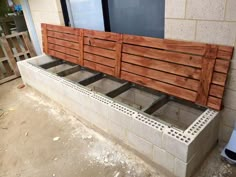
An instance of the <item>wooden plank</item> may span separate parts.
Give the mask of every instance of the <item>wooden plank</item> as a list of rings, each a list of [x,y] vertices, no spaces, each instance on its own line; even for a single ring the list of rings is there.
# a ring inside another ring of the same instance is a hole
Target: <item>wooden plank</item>
[[[116,62],[115,71],[115,76],[119,78],[120,76],[121,68],[121,64],[122,50],[123,46],[122,41],[122,34],[120,34],[119,39],[116,43],[116,60],[115,58]]]
[[[208,99],[207,106],[213,109],[217,110],[221,110],[222,106],[222,99],[217,98],[213,97],[210,96]]]
[[[117,41],[118,37],[118,34],[117,33],[107,32],[99,31],[84,29],[84,36],[86,36],[94,38],[108,40],[113,41]]]
[[[121,71],[121,77],[122,79],[136,83],[162,92],[168,94],[175,96],[179,98],[185,99],[189,101],[195,101],[196,97],[196,92],[185,89],[168,84],[161,82],[148,78],[147,78],[133,74],[123,71]]]
[[[119,87],[113,90],[108,92],[107,94],[106,92],[106,96],[107,96],[111,98],[113,98],[121,94],[131,88],[131,83],[127,82],[123,84]]]
[[[6,38],[5,37],[1,37],[0,40],[1,43],[5,50],[7,54],[7,56],[9,59],[8,61],[10,62],[13,70],[16,76],[20,76],[20,73],[16,64],[16,62],[11,50]]]
[[[102,48],[112,50],[116,50],[116,43],[112,41],[108,41],[104,40],[96,39],[89,37],[84,37],[84,44],[91,46]]]
[[[179,64],[201,68],[202,58],[203,57],[188,55],[189,54],[184,54],[173,52],[166,51],[143,47],[130,45],[126,44],[123,44],[123,47],[122,52],[137,55],[147,57],[164,61],[172,62],[178,64]]]
[[[41,28],[44,30],[42,30],[42,34],[43,40],[42,38],[43,44],[43,52],[46,54],[48,54],[48,40],[47,29],[47,25],[49,24],[41,24]]]
[[[202,105],[206,105],[210,88],[211,83],[212,81],[213,71],[215,66],[217,51],[218,50],[217,46],[209,46],[211,45],[207,46],[206,52],[203,59],[202,65],[202,69],[201,73],[200,82],[198,90],[198,94],[196,99],[196,103]]]
[[[115,59],[115,51],[108,50],[100,48],[92,47],[93,46],[84,45],[84,52],[86,52],[97,55],[106,57],[110,58]]]
[[[230,65],[230,61],[223,60],[217,59],[216,60],[214,71],[220,72],[223,73],[228,73],[229,65]]]
[[[79,49],[79,43],[71,42],[63,40],[50,37],[48,37],[48,43],[56,44],[59,45],[70,48],[78,50],[76,49]]]
[[[161,61],[147,58],[143,57],[126,54],[123,53],[122,56],[122,61],[138,65],[149,68],[155,69],[157,70],[166,72],[189,78],[198,79],[200,78],[200,69],[198,69],[186,66],[176,64],[172,63],[166,62]]]
[[[229,46],[222,46],[220,45],[219,47],[218,45],[219,49],[217,53],[217,58],[223,58],[221,59],[231,60],[233,55],[234,48]]]
[[[84,31],[82,28],[80,31],[80,44],[79,42],[80,50],[80,57],[79,64],[82,66],[84,66]]]
[[[225,86],[226,82],[227,75],[222,73],[214,72],[213,74],[212,83],[217,85],[224,86]]]
[[[190,54],[201,55],[201,56],[204,55],[205,51],[206,44],[202,43],[194,42],[180,41],[164,39],[153,38],[151,37],[138,36],[123,34],[123,42],[125,43],[143,46],[156,48],[168,50],[173,51],[186,53]]]
[[[17,52],[17,54],[14,54],[15,59],[17,57],[21,58],[20,59],[20,60],[24,60],[25,58],[24,54],[28,54],[24,52],[22,52],[22,50],[16,37],[12,37],[14,38],[11,38],[12,43]]]
[[[4,60],[3,63],[2,62],[4,69],[5,67],[6,74],[5,72],[5,76],[8,76],[6,77],[13,75],[14,73],[14,72],[11,67],[9,63],[8,58],[5,62]]]
[[[77,64],[77,57],[71,56],[72,55],[67,55],[67,54],[56,51],[49,49],[48,52],[48,54],[57,58],[65,60],[70,62],[73,63]]]
[[[78,57],[79,59],[79,52],[80,54],[79,50],[77,50],[69,48],[62,46],[61,46],[54,44],[49,43],[48,45],[48,49],[50,49],[63,53],[74,56],[74,57]]]
[[[185,88],[196,91],[198,90],[199,81],[192,79],[190,79],[183,77],[171,74],[165,72],[161,72],[156,70],[151,69],[142,67],[135,65],[122,62],[122,70],[125,71],[146,77],[163,82],[175,85],[180,87]]]
[[[50,37],[61,39],[74,42],[79,42],[79,36],[70,34],[57,32],[53,31],[48,31],[47,35]]]
[[[18,78],[20,76],[13,75],[8,77],[7,77],[0,80],[0,85],[12,80]]]
[[[75,28],[69,27],[56,25],[46,24],[47,30],[54,31],[58,32],[71,34],[75,35],[79,32],[76,31],[80,30]]]
[[[32,44],[30,40],[27,32],[23,32],[22,37],[23,35],[23,38],[28,50],[30,51],[30,56],[32,57],[36,56],[36,53]]]
[[[85,60],[84,61],[84,66],[97,71],[105,73],[110,75],[114,75],[114,68],[109,67],[104,65],[99,64]]]
[[[72,66],[72,67],[65,70],[61,71],[57,73],[56,74],[61,77],[65,77],[66,76],[74,73],[79,71],[80,70],[80,66],[76,65],[77,66]]]
[[[223,98],[224,88],[224,87],[212,84],[211,85],[209,95],[220,98]]]
[[[150,114],[154,113],[154,112],[165,104],[169,101],[169,97],[167,95],[163,95],[155,101],[153,103],[143,110],[145,113]]]
[[[89,60],[89,61],[102,64],[107,66],[114,67],[115,67],[115,60],[100,56],[91,54],[89,53],[84,52],[84,58],[85,60]]]

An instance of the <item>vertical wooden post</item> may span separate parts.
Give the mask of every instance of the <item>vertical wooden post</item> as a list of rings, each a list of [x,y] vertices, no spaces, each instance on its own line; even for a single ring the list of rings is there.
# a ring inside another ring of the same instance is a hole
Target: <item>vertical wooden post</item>
[[[84,30],[82,29],[80,29],[80,39],[79,37],[80,41],[80,45],[79,43],[80,48],[79,53],[80,51],[80,60],[79,64],[82,66],[84,66]]]
[[[123,44],[122,42],[123,36],[122,34],[118,34],[119,36],[118,35],[118,40],[116,42],[116,59],[115,72],[115,76],[119,78],[120,78],[121,67],[121,63],[122,49],[122,44]]]
[[[42,39],[43,43],[43,52],[46,54],[48,54],[48,42],[47,38],[48,40],[47,29],[47,24],[42,23],[41,26],[42,31],[42,35],[43,41]]]
[[[29,37],[27,33],[28,32],[24,32],[23,34],[22,32],[22,36],[24,41],[23,41],[28,49],[30,53],[31,58],[32,57],[36,56],[36,53],[32,44],[30,41]]]
[[[6,37],[2,37],[1,36],[0,41],[6,52],[7,56],[9,60],[8,60],[11,65],[14,72],[16,76],[20,76],[20,74],[17,66],[16,61],[13,54],[12,53],[11,49],[7,41]]]
[[[208,100],[209,92],[212,80],[213,73],[214,71],[214,67],[216,62],[216,58],[218,49],[218,47],[214,45],[207,45],[206,48],[205,55],[204,53],[202,64],[202,68],[200,78],[199,88],[198,89],[196,101],[197,104],[206,105]]]

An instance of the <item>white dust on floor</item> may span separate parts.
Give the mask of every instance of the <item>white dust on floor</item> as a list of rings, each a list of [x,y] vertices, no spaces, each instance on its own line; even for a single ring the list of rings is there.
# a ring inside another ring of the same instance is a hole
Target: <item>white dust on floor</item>
[[[125,174],[121,174],[124,172],[114,171],[114,177],[129,176],[143,176],[141,177],[157,176],[158,177],[165,176],[158,172],[152,167],[143,161],[143,160],[114,142],[108,139],[91,129],[85,126],[74,116],[70,113],[64,110],[58,105],[33,91],[28,91],[30,92],[25,93],[26,96],[35,101],[35,105],[31,105],[38,111],[41,109],[39,105],[46,106],[49,114],[53,115],[52,117],[61,122],[68,122],[71,127],[71,139],[78,138],[82,141],[86,141],[87,147],[88,145],[87,152],[85,158],[88,159],[91,164],[98,164],[102,165],[106,167],[112,167],[117,166],[122,169],[122,168],[126,170]]]

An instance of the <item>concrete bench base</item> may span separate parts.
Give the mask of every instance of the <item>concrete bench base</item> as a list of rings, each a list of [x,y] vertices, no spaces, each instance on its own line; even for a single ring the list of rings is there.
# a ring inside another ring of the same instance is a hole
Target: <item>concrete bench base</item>
[[[84,119],[86,121],[94,125],[108,134],[120,140],[146,157],[155,163],[163,167],[176,176],[181,177],[187,177],[191,176],[217,141],[218,133],[219,119],[218,112],[210,109],[208,109],[199,116],[188,128],[183,131],[174,128],[162,122],[152,119],[145,114],[129,107],[116,100],[91,90],[91,88],[74,83],[62,77],[57,76],[37,66],[47,63],[54,60],[48,56],[44,55],[18,62],[18,65],[23,81],[27,84],[41,92],[67,109],[73,112]]]

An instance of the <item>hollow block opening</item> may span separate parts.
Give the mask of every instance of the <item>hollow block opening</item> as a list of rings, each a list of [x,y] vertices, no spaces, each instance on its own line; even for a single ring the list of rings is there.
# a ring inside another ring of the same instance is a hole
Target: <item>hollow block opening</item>
[[[143,91],[135,88],[132,88],[128,90],[119,95],[120,96],[115,97],[115,100],[122,102],[139,110],[141,110],[146,107],[159,98],[159,96]]]
[[[81,70],[79,71],[74,73],[66,76],[64,77],[75,82],[77,82],[92,76],[95,74],[93,73],[85,70]]]
[[[169,101],[153,113],[154,119],[156,117],[164,121],[173,125],[173,126],[178,128],[182,130],[185,130],[205,111],[194,108],[193,108],[189,106],[178,103],[174,101]]]
[[[97,92],[103,93],[104,94],[109,92],[121,86],[122,84],[122,83],[112,80],[108,78],[103,78],[89,85],[88,86],[88,87]]]

